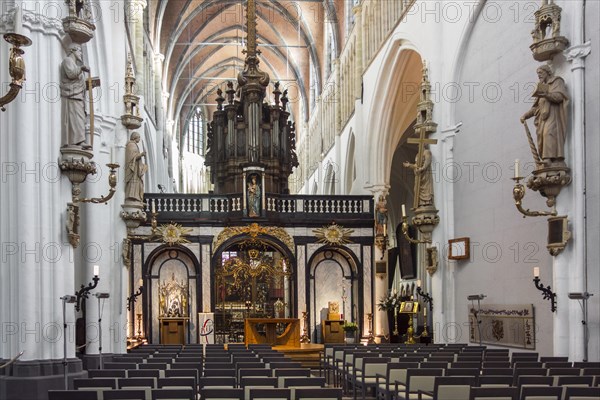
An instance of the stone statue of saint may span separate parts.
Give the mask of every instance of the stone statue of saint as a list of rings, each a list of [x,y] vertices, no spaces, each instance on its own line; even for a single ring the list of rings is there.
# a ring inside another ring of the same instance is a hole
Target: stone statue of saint
[[[130,137],[130,139],[126,146],[125,185],[125,201],[133,201],[142,202],[144,194],[144,186],[143,177],[148,168],[142,159],[147,154],[139,149],[138,144],[140,141],[140,136],[138,132],[133,132]]]
[[[257,180],[257,176],[258,175],[254,174],[251,177],[251,181],[247,185],[248,214],[249,217],[256,217],[260,216],[261,192],[261,188]]]
[[[434,206],[433,178],[431,166],[432,162],[432,155],[428,145],[425,145],[422,156],[422,165],[418,167],[418,153],[414,164],[407,162],[402,163],[405,167],[413,169],[415,176],[415,189],[418,189],[418,204],[414,204],[413,207],[418,208],[426,206]]]
[[[537,139],[537,151],[540,158],[545,164],[549,165],[555,162],[564,162],[564,145],[566,137],[567,123],[567,111],[569,99],[564,80],[560,77],[555,77],[549,65],[543,65],[538,68],[537,72],[539,79],[538,85],[532,96],[536,98],[532,107],[520,119],[523,124],[529,118],[534,117],[534,123],[536,127]]]
[[[67,55],[62,62],[60,70],[60,88],[62,101],[61,120],[62,121],[63,147],[68,146],[79,146],[85,149],[91,149],[90,145],[86,144],[85,139],[85,124],[86,120],[85,105],[86,80],[83,72],[89,72],[89,68],[83,64],[83,59],[81,46],[77,44],[70,44]]]

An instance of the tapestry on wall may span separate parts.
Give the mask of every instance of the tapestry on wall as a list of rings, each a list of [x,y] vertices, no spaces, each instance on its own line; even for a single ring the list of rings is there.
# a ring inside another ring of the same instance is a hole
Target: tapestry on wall
[[[535,349],[535,341],[534,328],[535,324],[533,308],[533,304],[521,305],[506,305],[484,304],[481,308],[478,315],[477,306],[469,305],[468,309],[469,317],[469,339],[471,343],[480,343],[479,335],[481,331],[481,343],[486,344],[528,349]],[[480,321],[480,329],[478,329],[477,324],[478,318]]]

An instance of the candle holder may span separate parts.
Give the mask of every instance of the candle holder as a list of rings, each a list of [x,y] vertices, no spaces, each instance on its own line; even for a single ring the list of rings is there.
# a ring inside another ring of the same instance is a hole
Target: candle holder
[[[557,214],[556,210],[548,211],[531,211],[533,210],[523,208],[522,201],[525,195],[525,186],[519,182],[525,178],[518,176],[514,176],[516,177],[510,179],[515,180],[515,184],[513,188],[513,196],[515,205],[519,212],[523,214],[523,217],[552,216],[556,216]]]
[[[368,330],[367,343],[369,344],[373,344],[375,343],[375,339],[373,333],[373,315],[372,313],[368,313],[367,315],[369,331]]]
[[[394,316],[394,328],[393,335],[397,336],[399,335],[398,324],[397,313],[398,315],[398,306],[397,306],[393,308]]]
[[[127,310],[130,311],[133,305],[136,301],[138,296],[140,296],[143,292],[143,286],[140,286],[137,292],[133,293],[132,295],[127,298]]]
[[[414,323],[414,319],[415,313],[411,313],[409,317],[409,321],[408,326],[406,333],[407,339],[404,344],[416,344],[416,342],[414,338],[414,326],[413,328]]]
[[[142,334],[142,313],[137,313],[136,315],[138,327],[137,335],[136,339],[139,341],[141,341],[143,339]]]
[[[13,101],[16,97],[22,88],[22,85],[25,80],[25,62],[22,56],[25,52],[20,48],[23,47],[30,46],[32,43],[30,39],[23,35],[15,33],[8,33],[3,36],[5,40],[13,46],[9,51],[9,73],[12,79],[8,93],[0,98],[0,110],[5,111],[5,105]],[[20,23],[20,21],[15,21],[15,24]],[[17,19],[16,14],[14,19]]]
[[[300,338],[300,343],[311,343],[311,340],[308,334],[308,312],[304,311],[302,312],[303,328],[303,333],[301,337]]]
[[[407,216],[403,216],[402,219],[402,232],[407,241],[408,241],[413,244],[428,244],[432,243],[431,239],[420,240],[412,238],[409,233],[409,229],[408,218]]]
[[[540,283],[540,279],[539,276],[535,276],[533,280],[535,286],[538,290],[542,291],[542,295],[544,300],[550,300],[551,302],[551,312],[555,312],[557,308],[556,305],[556,294],[552,291],[550,286],[544,286],[544,285]]]
[[[99,280],[100,279],[98,275],[94,275],[91,282],[86,286],[85,287],[82,283],[80,290],[76,292],[76,302],[75,309],[78,313],[79,312],[81,308],[81,299],[87,299],[90,291],[97,287]]]

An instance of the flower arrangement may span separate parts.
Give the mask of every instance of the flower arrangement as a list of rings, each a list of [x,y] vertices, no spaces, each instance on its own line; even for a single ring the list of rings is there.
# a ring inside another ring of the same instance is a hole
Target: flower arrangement
[[[402,300],[400,295],[396,292],[392,293],[390,292],[385,296],[381,298],[379,303],[377,304],[380,311],[392,311],[400,306]]]
[[[352,322],[346,322],[342,325],[342,329],[346,332],[354,332],[358,330],[358,326],[356,323]]]

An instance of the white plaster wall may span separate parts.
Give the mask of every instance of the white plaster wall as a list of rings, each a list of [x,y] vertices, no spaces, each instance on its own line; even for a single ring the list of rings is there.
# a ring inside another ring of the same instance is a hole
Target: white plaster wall
[[[600,117],[598,111],[600,107],[600,62],[600,26],[597,22],[600,15],[600,2],[594,1],[585,1],[585,7],[586,18],[585,41],[591,41],[591,51],[585,60],[586,69],[585,74],[586,85],[585,89],[586,119],[585,135],[586,145],[586,161],[587,223],[586,227],[587,241],[587,264],[588,284],[587,291],[595,295],[589,299],[589,314],[588,326],[590,330],[589,353],[589,360],[594,361],[600,360],[600,328],[599,324],[600,306],[600,269],[598,261],[600,260],[600,201]]]

